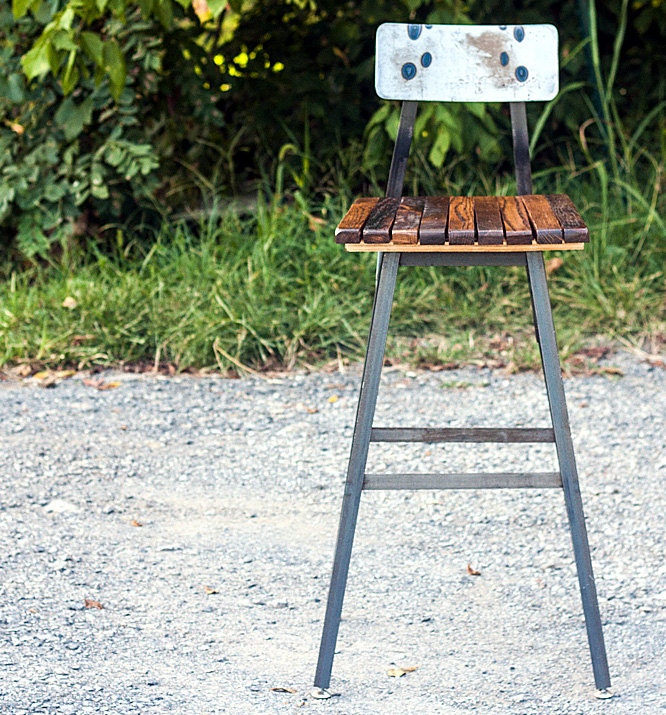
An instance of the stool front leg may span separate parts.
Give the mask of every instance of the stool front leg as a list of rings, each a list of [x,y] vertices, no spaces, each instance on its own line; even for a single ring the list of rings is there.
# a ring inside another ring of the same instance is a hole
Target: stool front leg
[[[383,361],[400,254],[394,253],[384,255],[378,267],[378,278],[358,404],[340,519],[331,580],[314,684],[316,688],[312,695],[319,698],[331,697],[328,691],[351,555],[365,471]]]
[[[553,427],[556,447],[570,528],[595,681],[599,698],[609,697],[610,678],[587,533],[567,409],[546,278],[544,262],[541,254],[527,253],[527,267],[541,356]]]

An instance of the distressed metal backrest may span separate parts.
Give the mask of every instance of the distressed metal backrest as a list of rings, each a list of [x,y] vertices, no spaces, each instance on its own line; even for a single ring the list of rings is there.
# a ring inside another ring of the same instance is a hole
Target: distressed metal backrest
[[[387,23],[377,28],[375,79],[378,96],[387,99],[409,101],[493,102],[497,101],[520,102],[553,99],[558,91],[558,37],[556,28],[549,24],[493,26],[431,25]]]

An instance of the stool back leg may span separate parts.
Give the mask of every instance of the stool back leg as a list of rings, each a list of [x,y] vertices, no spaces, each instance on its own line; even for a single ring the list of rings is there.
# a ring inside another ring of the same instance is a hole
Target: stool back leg
[[[374,303],[369,336],[346,480],[330,586],[314,685],[324,691],[329,686],[343,603],[369,447],[370,438],[378,391],[400,255],[399,253],[384,254],[378,267],[379,278]]]
[[[556,342],[543,258],[541,254],[527,253],[527,269],[532,297],[536,326],[558,457],[578,576],[596,687],[599,691],[609,689],[610,678],[587,534],[566,404],[559,357]]]

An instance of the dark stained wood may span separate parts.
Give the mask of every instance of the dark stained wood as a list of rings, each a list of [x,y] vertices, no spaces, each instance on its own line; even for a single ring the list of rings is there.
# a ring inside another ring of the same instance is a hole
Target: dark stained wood
[[[356,200],[338,225],[335,232],[335,241],[340,244],[351,243],[360,243],[362,235],[362,230],[370,213],[378,201],[378,198],[363,197]]]
[[[506,242],[509,245],[516,245],[531,244],[533,239],[533,233],[527,211],[520,197],[507,196],[505,197],[500,197],[500,207],[505,230]]]
[[[419,235],[419,228],[421,221],[421,217],[425,202],[425,198],[419,197],[403,197],[397,210],[391,233],[393,243],[398,244],[417,244]]]
[[[400,200],[393,198],[382,198],[376,204],[372,210],[365,224],[362,237],[364,242],[376,244],[381,243],[388,243],[390,240],[390,232]]]
[[[449,205],[448,232],[448,241],[451,245],[474,244],[475,240],[474,203],[472,197],[451,197]]]
[[[566,195],[559,195],[547,195],[546,198],[559,222],[563,229],[564,239],[565,242],[589,242],[589,230],[570,198]]]
[[[541,195],[525,195],[520,197],[526,207],[528,214],[536,235],[536,242],[542,244],[561,244],[563,241],[563,232],[559,222],[545,196]]]
[[[446,243],[446,235],[448,220],[449,204],[450,200],[448,196],[426,197],[419,233],[420,243],[426,245],[437,245]]]
[[[495,197],[488,197],[482,196],[474,198],[474,202],[476,221],[478,240],[479,245],[496,245],[504,243],[504,232],[498,199]]]

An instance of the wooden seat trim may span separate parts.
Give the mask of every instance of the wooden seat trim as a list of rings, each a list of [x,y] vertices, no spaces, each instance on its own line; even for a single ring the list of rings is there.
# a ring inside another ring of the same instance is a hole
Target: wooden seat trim
[[[507,251],[580,250],[589,239],[588,229],[569,197],[561,195],[532,195],[501,197],[469,197],[463,196],[445,197],[362,198],[355,201],[336,229],[336,242],[344,244],[347,250],[354,251],[486,252]]]

